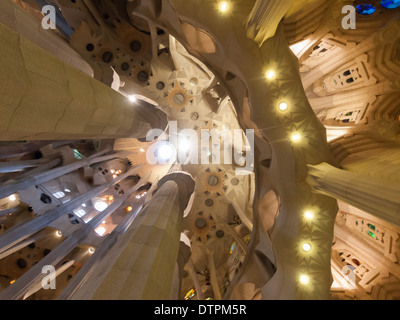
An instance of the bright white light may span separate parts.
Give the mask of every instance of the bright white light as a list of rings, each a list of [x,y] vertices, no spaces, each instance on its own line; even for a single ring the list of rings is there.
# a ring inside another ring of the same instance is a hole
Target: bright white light
[[[141,148],[140,151],[141,152],[143,153],[144,151],[145,153],[145,149]]]
[[[95,252],[95,248],[91,247],[88,249],[88,251],[91,255],[92,254]]]
[[[101,212],[105,210],[108,206],[109,205],[105,202],[101,200],[97,200],[94,204],[94,208],[98,211]]]
[[[313,215],[314,216],[312,212],[310,211],[306,211],[304,215],[306,219],[310,220],[313,219]]]
[[[309,277],[306,275],[301,275],[300,278],[300,282],[305,285],[309,283]]]
[[[99,236],[103,236],[105,234],[106,230],[107,229],[101,226],[97,228],[96,227],[95,231]]]
[[[133,95],[129,95],[128,97],[129,101],[134,102],[138,101],[137,100],[137,98]]]
[[[61,191],[59,191],[54,193],[53,192],[53,196],[58,199],[65,197],[65,193]]]
[[[285,102],[281,102],[279,106],[279,109],[282,111],[286,111],[288,108],[288,104]]]
[[[304,243],[302,247],[302,248],[305,252],[309,252],[311,249],[311,245],[308,243]]]
[[[83,209],[80,208],[73,210],[73,212],[77,217],[81,218],[86,215],[86,211]]]
[[[299,142],[301,139],[301,135],[297,133],[293,134],[291,138],[293,142]]]
[[[12,195],[10,195],[9,198],[10,201],[15,201],[16,199],[16,195],[14,194]]]
[[[57,229],[56,234],[57,237],[61,237],[62,235],[62,233],[59,229],[58,231]]]
[[[221,2],[219,6],[219,10],[222,12],[226,12],[228,9],[228,3],[226,1],[222,1],[224,2]]]
[[[159,146],[158,151],[158,157],[162,159],[163,160],[167,160],[171,159],[171,158],[173,154],[173,150],[171,146],[167,143],[166,143]]]
[[[275,71],[271,70],[269,70],[268,72],[267,70],[266,77],[269,81],[270,80],[274,79],[275,75]]]
[[[299,57],[299,54],[304,50],[306,46],[310,44],[311,40],[309,38],[291,46],[290,47],[290,48],[295,55]]]

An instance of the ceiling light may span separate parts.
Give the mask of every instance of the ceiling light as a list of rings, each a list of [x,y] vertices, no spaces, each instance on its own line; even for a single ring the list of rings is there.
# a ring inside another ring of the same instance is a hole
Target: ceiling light
[[[301,139],[301,135],[297,133],[294,133],[291,138],[292,141],[295,142],[299,142]]]
[[[59,229],[58,231],[57,229],[56,234],[57,237],[61,237],[62,235],[62,233]]]
[[[301,275],[299,280],[301,281],[299,282],[305,285],[309,283],[309,277],[306,275]]]
[[[270,80],[274,79],[276,74],[275,71],[271,70],[270,70],[266,72],[266,77],[269,81]]]
[[[91,247],[88,249],[88,251],[91,255],[92,254],[95,252],[95,248]]]
[[[16,199],[16,195],[14,194],[12,195],[10,195],[9,198],[10,201],[15,201]]]
[[[311,250],[311,245],[308,243],[304,243],[302,246],[303,251],[308,252]]]
[[[145,153],[145,149],[141,148],[140,151],[141,152],[143,153],[144,151]]]
[[[94,207],[97,211],[101,212],[105,210],[108,206],[108,204],[102,200],[98,200],[94,203]]]
[[[137,98],[133,95],[129,95],[128,97],[129,101],[134,102],[138,101],[137,100]]]
[[[282,111],[286,111],[288,108],[288,104],[285,102],[281,102],[279,105],[279,109]]]
[[[225,1],[224,1],[220,3],[219,8],[220,12],[226,12],[228,9],[228,3]]]
[[[168,143],[165,143],[159,146],[157,154],[160,159],[166,161],[172,158],[173,154],[173,150],[172,146]]]
[[[306,211],[304,215],[307,220],[309,220],[313,219],[314,216],[312,212],[310,211]]]
[[[128,206],[127,208],[126,206],[126,210],[127,212],[131,212],[133,209],[133,207],[132,206]]]

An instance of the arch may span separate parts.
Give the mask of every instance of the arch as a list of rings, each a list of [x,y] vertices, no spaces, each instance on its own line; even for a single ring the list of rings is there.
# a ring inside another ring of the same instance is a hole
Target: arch
[[[216,44],[213,38],[204,30],[198,29],[191,24],[187,22],[181,22],[181,27],[187,41],[190,46],[195,50],[201,53],[216,53]]]

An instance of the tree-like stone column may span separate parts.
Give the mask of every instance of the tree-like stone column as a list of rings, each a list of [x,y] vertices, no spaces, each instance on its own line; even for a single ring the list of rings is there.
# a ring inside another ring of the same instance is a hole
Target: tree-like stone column
[[[132,224],[134,231],[128,243],[97,289],[92,298],[96,300],[113,299],[147,300],[152,299],[170,299],[175,269],[179,251],[181,230],[184,211],[194,190],[195,183],[192,177],[185,173],[175,172],[164,177],[158,184],[158,191],[140,214],[143,218]]]
[[[104,84],[62,61],[31,41],[0,23],[0,103],[1,116],[0,123],[0,136],[3,141],[13,141],[97,139],[113,139],[119,137],[145,138],[148,131],[153,128],[165,129],[168,121],[165,113],[154,106],[144,101],[131,102],[123,95]]]
[[[379,180],[369,176],[336,168],[326,163],[322,163],[318,165],[308,165],[308,176],[307,181],[314,190],[318,192],[341,200],[355,207],[365,211],[375,216],[396,226],[400,227],[400,185],[387,181]]]

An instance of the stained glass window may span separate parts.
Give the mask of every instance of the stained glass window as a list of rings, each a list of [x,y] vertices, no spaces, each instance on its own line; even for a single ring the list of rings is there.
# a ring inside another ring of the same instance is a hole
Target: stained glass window
[[[381,2],[381,6],[388,9],[394,9],[400,7],[400,0],[382,0]]]
[[[373,5],[369,4],[361,4],[356,6],[356,12],[361,15],[370,15],[374,13],[375,13],[376,9]]]
[[[367,231],[367,234],[373,238],[375,238],[375,234],[373,232],[369,231]]]
[[[194,289],[192,289],[188,291],[184,298],[184,300],[188,300],[192,299],[195,295],[196,294],[196,290]]]
[[[230,254],[232,254],[236,246],[236,241],[234,241],[231,246],[230,249]]]

